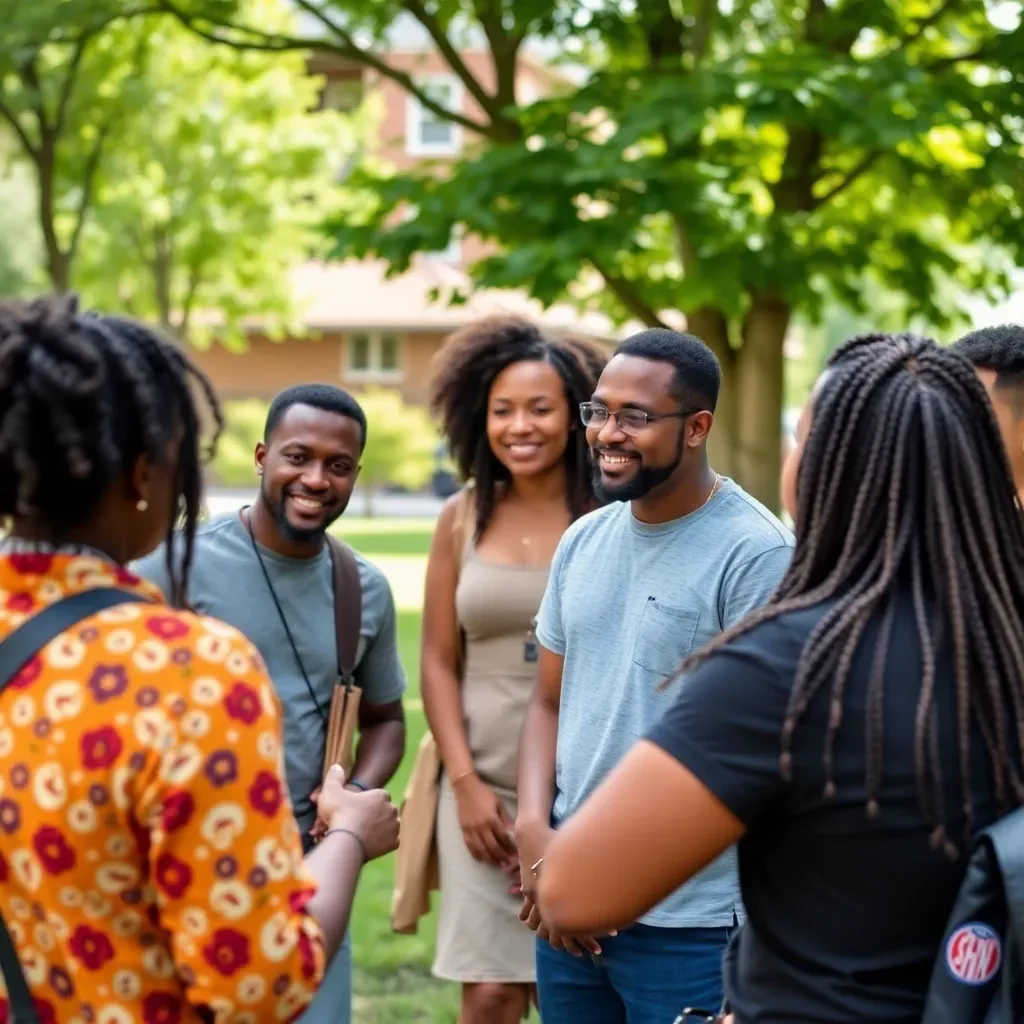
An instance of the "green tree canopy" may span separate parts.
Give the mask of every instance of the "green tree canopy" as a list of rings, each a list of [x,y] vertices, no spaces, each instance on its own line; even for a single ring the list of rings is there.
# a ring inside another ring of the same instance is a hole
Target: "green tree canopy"
[[[356,144],[359,129],[333,112],[317,111],[319,81],[307,73],[303,54],[265,55],[209,45],[153,4],[106,0],[77,0],[32,4],[0,0],[4,39],[0,49],[0,130],[6,125],[13,147],[13,160],[29,170],[46,274],[54,291],[80,290],[90,303],[131,311],[193,340],[204,338],[192,319],[198,311],[216,313],[217,336],[229,343],[240,339],[239,325],[246,316],[260,315],[270,330],[286,325],[292,307],[288,272],[301,260],[322,252],[326,243],[319,225],[330,205],[339,166]],[[238,9],[274,31],[287,32],[295,17],[286,0],[246,0]]]
[[[55,291],[66,291],[71,285],[71,270],[102,171],[104,156],[119,145],[124,124],[146,104],[142,80],[148,55],[146,21],[122,17],[128,10],[112,0],[65,0],[59,3],[23,3],[18,0],[0,0],[0,25],[4,25],[0,54],[0,124],[8,129],[21,157],[33,171],[37,221],[43,242],[45,270]]]
[[[368,426],[366,446],[360,460],[359,490],[364,494],[364,515],[373,515],[373,494],[385,484],[396,484],[413,489],[422,488],[430,479],[439,437],[425,408],[406,404],[397,391],[373,388],[360,393],[359,402],[367,416]]]
[[[289,271],[325,246],[319,223],[331,204],[338,168],[356,144],[352,124],[331,111],[315,111],[319,82],[306,74],[304,58],[297,53],[274,57],[210,46],[167,18],[151,28],[150,44],[159,56],[147,70],[146,83],[150,98],[144,115],[127,125],[122,145],[108,155],[103,182],[96,191],[92,215],[84,233],[74,280],[94,304],[124,309],[157,322],[175,335],[202,343],[214,325],[208,319],[195,323],[195,314],[217,311],[217,338],[230,344],[242,342],[242,320],[258,314],[271,329],[289,326],[296,310]]]
[[[436,0],[295,0],[316,26],[306,39],[276,35],[240,17],[232,0],[169,0],[164,4],[207,36],[263,48],[326,45],[422,93],[374,47],[398,14],[416,19],[479,108],[449,115],[475,134],[457,164],[393,176],[367,167],[353,179],[353,207],[333,225],[339,253],[381,255],[400,271],[417,251],[441,248],[455,226],[498,243],[500,250],[473,269],[481,286],[525,287],[546,303],[568,296],[582,305],[653,325],[669,322],[677,310],[721,358],[727,381],[716,424],[718,464],[771,505],[777,505],[784,336],[795,314],[813,323],[832,299],[868,316],[872,287],[902,295],[907,313],[940,326],[949,321],[957,288],[999,296],[1009,285],[1008,268],[1021,260],[1024,115],[1024,36],[1018,4],[989,4],[982,0],[809,0],[797,4],[760,0],[650,0],[630,5],[578,0]],[[525,45],[541,37],[571,48],[590,71],[582,84],[530,105],[516,104],[515,82]],[[473,77],[458,53],[470,30],[489,48],[493,74],[486,83]],[[408,201],[417,216],[396,226],[393,209]],[[998,256],[981,260],[976,243],[986,238]]]

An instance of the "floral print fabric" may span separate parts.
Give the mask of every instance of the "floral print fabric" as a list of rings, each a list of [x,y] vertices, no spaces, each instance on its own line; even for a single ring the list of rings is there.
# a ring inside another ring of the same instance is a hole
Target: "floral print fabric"
[[[168,609],[156,588],[97,556],[8,553],[0,556],[0,640],[45,604],[91,587],[116,585],[161,602],[120,605],[85,620],[49,644],[0,695],[0,908],[16,945],[42,1024],[181,1024],[213,1018],[244,1024],[293,1019],[309,1004],[325,969],[322,933],[304,908],[316,887],[303,865],[301,844],[284,783],[279,706],[256,650],[238,631],[215,620]],[[6,999],[0,1005],[0,1024],[10,1015]]]

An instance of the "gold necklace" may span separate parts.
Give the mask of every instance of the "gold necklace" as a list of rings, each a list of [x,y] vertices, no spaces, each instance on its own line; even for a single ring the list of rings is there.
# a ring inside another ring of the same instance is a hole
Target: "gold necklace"
[[[722,479],[721,475],[716,472],[716,480],[708,496],[698,509],[698,511],[706,506],[715,495],[718,492]]]

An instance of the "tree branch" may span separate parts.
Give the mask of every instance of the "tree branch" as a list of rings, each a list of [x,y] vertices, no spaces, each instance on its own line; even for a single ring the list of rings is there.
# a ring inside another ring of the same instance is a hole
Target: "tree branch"
[[[73,260],[92,201],[96,178],[103,149],[112,127],[112,117],[100,125],[94,145],[87,158],[83,172],[80,195],[75,216],[75,221],[70,240],[66,253],[69,262]]]
[[[202,27],[194,17],[181,10],[173,0],[159,0],[162,9],[173,16],[186,28],[207,41],[240,50],[282,53],[296,50],[333,52],[370,68],[399,85],[425,108],[443,120],[458,124],[468,130],[489,138],[494,137],[494,128],[490,123],[477,121],[440,105],[405,72],[393,67],[370,51],[358,46],[349,34],[338,25],[337,29],[338,41],[302,38],[278,34],[270,34],[251,27],[216,21],[207,17],[203,18],[213,29]],[[219,33],[217,29],[241,34],[244,38],[235,38]]]
[[[38,166],[40,159],[40,153],[38,149],[29,137],[13,111],[0,99],[0,115],[11,127],[30,159]]]
[[[685,50],[683,39],[684,26],[678,18],[671,0],[643,0],[639,7],[641,29],[647,51],[654,67],[661,67],[668,60],[674,67],[679,67],[678,62]]]
[[[849,54],[860,33],[860,26],[852,26],[846,29],[845,33],[835,33],[834,15],[825,0],[809,0],[805,19],[806,29],[806,39],[813,44],[821,46],[830,52],[840,54]]]
[[[808,125],[786,125],[788,139],[781,174],[771,189],[775,209],[782,213],[814,210],[816,204],[813,189],[817,180],[824,143],[823,136],[819,130]]]
[[[41,145],[45,138],[52,134],[51,126],[48,118],[41,84],[36,67],[39,51],[35,51],[32,55],[22,66],[19,76],[33,94],[33,101],[30,106],[38,121]]]
[[[814,199],[814,210],[826,204],[847,189],[873,165],[882,154],[881,150],[870,150],[848,173],[834,186]],[[831,171],[827,174],[837,173]]]
[[[437,15],[430,12],[420,0],[404,0],[403,5],[422,25],[453,72],[460,80],[493,123],[498,116],[493,97],[487,93],[480,83],[470,71],[445,31]],[[296,1],[303,4],[303,0]]]
[[[199,260],[190,267],[189,282],[181,312],[181,316],[178,327],[178,334],[181,341],[186,342],[191,316],[202,278],[203,261]]]
[[[684,220],[680,214],[674,212],[670,214],[675,233],[678,252],[684,274],[692,272],[695,267],[697,258],[695,248]]]
[[[627,310],[650,327],[668,327],[655,310],[640,296],[632,282],[620,276],[613,274],[594,256],[587,256],[588,260]]]
[[[701,0],[696,18],[696,22],[692,30],[692,42],[690,48],[695,64],[702,62],[709,50],[713,33],[719,14],[719,5],[717,0]]]
[[[55,135],[59,136],[62,132],[66,119],[67,111],[79,67],[84,56],[87,45],[91,37],[88,32],[84,32],[76,42],[68,65],[67,72],[59,93],[53,128]]]
[[[103,15],[94,23],[81,28],[80,32],[71,32],[63,34],[60,27],[54,26],[52,33],[48,30],[43,39],[24,40],[24,44],[38,48],[45,45],[54,46],[75,46],[86,37],[95,36],[116,22],[131,20],[137,17],[164,13],[158,3],[154,3],[117,10]]]
[[[505,30],[501,9],[495,6],[492,0],[477,0],[473,7],[489,45],[495,77],[494,101],[498,112],[517,103],[516,85],[518,58],[524,36]]]
[[[94,144],[86,160],[81,182],[81,188],[74,226],[66,252],[69,262],[73,261],[86,219],[91,207],[97,176],[104,147],[109,136],[112,131],[119,112],[115,105],[108,114],[99,127]],[[125,83],[141,76],[144,66],[147,40],[144,34],[140,34],[134,56],[134,66]]]

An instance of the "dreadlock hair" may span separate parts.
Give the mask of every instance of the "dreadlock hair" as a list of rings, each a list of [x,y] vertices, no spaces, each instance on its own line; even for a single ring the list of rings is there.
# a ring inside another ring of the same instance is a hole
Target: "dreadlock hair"
[[[479,539],[489,523],[497,502],[499,486],[511,476],[492,452],[487,438],[486,427],[489,393],[498,374],[512,364],[528,361],[544,361],[554,368],[562,380],[573,426],[566,451],[567,503],[572,518],[577,518],[595,505],[585,432],[577,427],[579,403],[590,400],[607,358],[595,345],[578,338],[547,339],[536,326],[521,317],[487,317],[454,333],[434,357],[430,409],[439,420],[462,481],[474,481],[476,497],[475,539]]]
[[[877,815],[882,763],[883,679],[897,600],[910,593],[924,662],[914,731],[918,799],[932,831],[932,844],[957,857],[957,847],[948,840],[935,694],[937,661],[948,644],[955,682],[961,798],[969,840],[974,816],[970,782],[972,720],[978,722],[993,767],[997,801],[1003,811],[1024,801],[1019,765],[1024,762],[1024,520],[1016,506],[1013,476],[984,389],[967,361],[929,340],[907,333],[896,335],[871,334],[852,339],[835,352],[813,398],[813,417],[798,474],[795,552],[789,569],[770,601],[686,661],[680,671],[689,671],[714,651],[764,622],[827,601],[835,602],[811,632],[800,656],[781,736],[781,772],[790,779],[792,736],[803,714],[823,686],[832,687],[825,750],[826,798],[835,794],[832,767],[834,741],[843,719],[844,691],[855,654],[870,621],[881,619],[868,687],[866,784],[868,817]]]
[[[218,403],[209,380],[170,342],[142,324],[126,318],[79,312],[76,298],[52,296],[27,302],[0,303],[0,520],[16,517],[45,527],[56,541],[91,520],[108,490],[143,455],[155,463],[164,463],[170,443],[179,440],[172,513],[165,543],[174,604],[183,604],[192,559],[195,528],[201,511],[203,456],[210,453],[223,424]],[[201,418],[190,386],[199,385],[215,427],[209,448],[200,452]],[[184,549],[179,564],[174,564],[175,526],[182,519]]]

